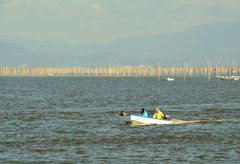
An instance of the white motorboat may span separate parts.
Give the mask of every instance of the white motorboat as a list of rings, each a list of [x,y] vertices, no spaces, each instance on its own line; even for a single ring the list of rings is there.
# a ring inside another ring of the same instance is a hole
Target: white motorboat
[[[141,124],[145,125],[156,124],[170,124],[171,121],[168,119],[159,119],[147,117],[144,117],[136,115],[120,115],[120,120],[124,122],[127,122]]]
[[[167,78],[163,78],[163,80],[168,81],[174,81],[174,78],[170,77],[165,77]]]
[[[216,78],[220,80],[235,80],[235,81],[239,80],[239,76],[217,76]]]

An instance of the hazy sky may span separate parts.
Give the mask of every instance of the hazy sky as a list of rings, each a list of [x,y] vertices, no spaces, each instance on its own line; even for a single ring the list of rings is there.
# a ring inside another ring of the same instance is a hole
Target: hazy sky
[[[177,32],[205,23],[236,21],[240,21],[240,0],[0,0],[0,35],[9,35],[25,37],[29,39],[59,41],[79,43],[99,42],[104,43],[108,43],[121,38],[140,35],[151,35],[165,33]]]

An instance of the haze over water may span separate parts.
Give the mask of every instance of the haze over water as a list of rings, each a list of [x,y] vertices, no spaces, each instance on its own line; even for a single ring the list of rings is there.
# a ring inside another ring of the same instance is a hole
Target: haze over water
[[[213,80],[209,81],[204,77],[185,81],[181,78],[176,78],[174,82],[160,81],[155,78],[138,77],[130,78],[67,77],[5,77],[0,79],[0,163],[237,163],[240,159],[240,129],[239,125],[240,121],[240,81],[223,81]],[[154,108],[159,107],[166,114],[171,115],[174,124],[169,125],[133,126],[120,122],[118,113],[123,110],[128,113],[138,113],[143,106],[151,116]]]

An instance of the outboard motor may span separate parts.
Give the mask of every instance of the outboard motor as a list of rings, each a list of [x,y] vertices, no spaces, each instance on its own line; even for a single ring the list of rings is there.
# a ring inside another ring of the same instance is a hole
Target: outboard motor
[[[164,115],[163,119],[167,119],[170,120],[172,118],[168,115]]]
[[[121,111],[119,115],[122,116],[126,116],[128,114],[125,112]]]

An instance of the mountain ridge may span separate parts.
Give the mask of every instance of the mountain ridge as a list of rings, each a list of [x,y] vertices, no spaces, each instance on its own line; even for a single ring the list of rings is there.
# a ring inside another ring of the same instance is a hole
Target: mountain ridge
[[[208,60],[215,62],[227,62],[231,63],[234,60],[240,63],[240,47],[240,22],[229,23],[204,24],[181,32],[166,34],[162,34],[150,36],[134,36],[117,40],[109,44],[95,43],[73,44],[61,42],[43,41],[37,41],[19,38],[18,37],[0,36],[0,58],[1,56],[0,65],[3,66],[16,66],[24,64],[31,66],[98,66],[121,65],[157,65],[159,64],[168,66],[173,65],[183,65],[184,62],[192,62],[196,65],[201,65],[206,64]]]

